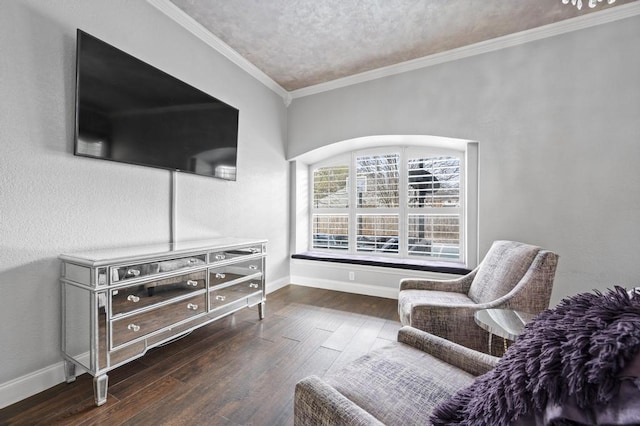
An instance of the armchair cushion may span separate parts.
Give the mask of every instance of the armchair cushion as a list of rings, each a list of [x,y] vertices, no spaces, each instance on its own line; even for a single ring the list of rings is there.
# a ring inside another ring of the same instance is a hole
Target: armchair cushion
[[[468,294],[471,285],[477,271],[477,267],[476,269],[463,276],[457,278],[445,280],[413,279],[409,278],[400,280],[400,291],[407,290],[427,290],[431,291],[435,290],[440,291],[454,292]]]
[[[493,370],[478,378],[475,382],[435,409],[431,419],[435,425],[473,424],[478,425],[508,424],[525,426],[539,424],[640,424],[640,297],[631,297],[625,289],[617,287],[606,294],[584,293],[564,300],[555,308],[542,313],[526,326],[525,331],[509,349]]]
[[[416,315],[420,313],[413,310],[420,306],[424,299],[424,291],[420,290],[405,290],[400,293],[398,302],[400,319],[403,324],[409,324],[412,317],[417,321]],[[429,291],[429,306],[442,306],[447,307],[451,305],[459,306],[464,305],[474,306],[476,304],[466,294],[453,292],[441,291]]]

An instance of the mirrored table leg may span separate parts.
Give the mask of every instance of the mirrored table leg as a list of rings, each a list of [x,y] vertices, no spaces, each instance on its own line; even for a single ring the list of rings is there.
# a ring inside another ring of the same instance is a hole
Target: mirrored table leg
[[[106,401],[107,397],[108,377],[105,373],[104,375],[97,376],[93,378],[95,402],[97,406],[103,405]]]
[[[75,381],[76,380],[76,376],[75,371],[76,371],[76,367],[75,363],[65,360],[64,363],[65,373],[65,377],[66,383],[71,383]]]
[[[260,320],[264,319],[265,313],[265,303],[264,301],[260,303],[259,302],[258,307],[259,318]]]

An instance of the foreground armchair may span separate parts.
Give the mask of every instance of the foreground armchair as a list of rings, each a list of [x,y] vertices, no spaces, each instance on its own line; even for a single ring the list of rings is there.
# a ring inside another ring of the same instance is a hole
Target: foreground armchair
[[[606,293],[583,293],[561,301],[559,305],[540,314],[526,326],[525,331],[501,358],[492,357],[410,327],[403,327],[398,334],[398,341],[358,359],[332,374],[321,378],[312,375],[296,385],[294,404],[294,422],[297,426],[316,425],[456,425],[490,426],[499,425],[523,426],[544,425],[640,425],[640,292],[630,292],[618,287]]]
[[[474,312],[483,309],[509,309],[534,314],[540,313],[547,308],[549,304],[558,257],[555,253],[532,245],[509,241],[495,241],[479,266],[467,275],[457,279],[445,280],[401,279],[398,303],[399,314],[402,324],[411,326],[479,351],[487,351],[489,334],[474,323]]]
[[[360,358],[342,369],[336,374],[322,379],[316,376],[307,377],[296,384],[295,393],[294,417],[296,425],[396,425],[427,424],[432,410],[459,390],[471,384],[476,376],[483,374],[495,366],[499,358],[475,351],[410,327],[403,327],[398,334],[398,341]]]

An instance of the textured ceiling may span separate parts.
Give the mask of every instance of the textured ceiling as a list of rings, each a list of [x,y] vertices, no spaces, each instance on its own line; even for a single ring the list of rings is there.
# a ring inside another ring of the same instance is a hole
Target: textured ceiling
[[[580,11],[570,4],[565,5],[559,0],[280,0],[170,0],[179,8],[261,70],[285,89],[290,91],[495,38],[639,0],[618,0],[612,6],[603,1],[594,9],[584,6]]]

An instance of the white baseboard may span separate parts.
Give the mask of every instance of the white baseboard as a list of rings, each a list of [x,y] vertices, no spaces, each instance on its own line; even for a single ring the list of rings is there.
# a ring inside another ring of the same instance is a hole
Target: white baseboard
[[[338,281],[306,277],[292,277],[292,284],[303,286],[318,288],[364,295],[380,297],[392,299],[398,299],[398,289],[379,286],[378,285],[364,284],[345,281]]]
[[[290,277],[288,276],[278,280],[267,283],[266,284],[266,293],[268,294],[280,289],[290,284]]]
[[[8,406],[56,385],[65,381],[64,366],[64,362],[60,362],[1,384],[0,385],[0,409]]]

